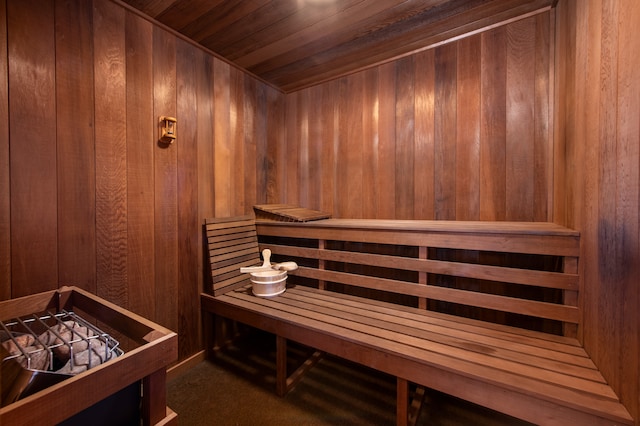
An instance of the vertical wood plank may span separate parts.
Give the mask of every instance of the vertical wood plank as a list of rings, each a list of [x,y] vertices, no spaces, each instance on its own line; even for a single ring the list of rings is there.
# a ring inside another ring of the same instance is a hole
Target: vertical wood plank
[[[395,131],[396,125],[395,102],[396,78],[395,63],[391,62],[380,66],[378,74],[378,108],[379,140],[378,145],[379,149],[378,156],[379,161],[378,170],[380,171],[376,184],[378,188],[378,210],[375,218],[386,219],[395,219],[395,213],[396,185],[395,181],[396,175],[396,148]]]
[[[414,59],[415,69],[415,134],[414,139],[415,147],[414,170],[414,213],[413,218],[419,220],[434,220],[434,191],[435,179],[433,167],[434,161],[434,122],[435,100],[434,92],[435,88],[435,59],[434,50],[432,49],[417,54]]]
[[[457,78],[456,61],[456,42],[436,48],[435,53],[435,93],[438,101],[435,113],[434,129],[435,139],[434,171],[436,176],[435,195],[435,219],[442,220],[455,220],[456,198],[455,190],[456,186],[456,114],[457,108],[456,85]]]
[[[506,116],[506,31],[504,27],[500,27],[482,34],[481,75],[481,95],[482,101],[480,109],[481,120],[480,151],[480,220],[504,220],[506,211]]]
[[[595,357],[603,368],[603,373],[615,389],[619,386],[621,378],[617,371],[617,359],[621,349],[620,304],[623,284],[618,279],[618,265],[609,259],[621,259],[620,242],[617,238],[618,232],[616,228],[616,207],[618,162],[617,151],[617,98],[619,94],[617,84],[618,63],[617,56],[618,33],[616,5],[612,2],[604,0],[600,11],[596,12],[601,14],[601,46],[599,114],[599,154],[598,185],[600,189],[598,203],[598,235],[599,255],[597,259],[599,267],[599,278],[606,287],[601,287],[597,301],[599,309],[597,319],[600,333],[605,333],[604,344],[598,346]]]
[[[311,117],[309,116],[310,100],[309,89],[305,89],[298,92],[294,95],[297,99],[296,105],[295,128],[293,129],[295,133],[295,142],[297,146],[297,160],[296,169],[298,170],[296,181],[297,186],[296,191],[296,195],[297,202],[300,206],[309,207],[309,189],[311,177],[309,171],[309,130]]]
[[[349,217],[349,212],[347,203],[348,193],[349,167],[354,168],[355,164],[349,165],[349,151],[348,130],[349,126],[348,122],[348,114],[350,106],[349,101],[349,89],[347,77],[338,80],[337,92],[338,114],[338,133],[336,155],[335,159],[336,163],[334,213],[336,217]]]
[[[535,21],[531,19],[526,19],[507,25],[507,81],[506,162],[506,194],[508,202],[506,212],[506,220],[533,221],[534,171],[534,107],[535,87],[533,83],[535,75]]]
[[[197,49],[195,61],[196,81],[197,88],[196,92],[197,102],[196,132],[198,183],[198,206],[197,211],[198,229],[197,234],[198,248],[197,252],[198,260],[198,291],[203,291],[205,285],[209,285],[210,275],[207,271],[209,267],[207,247],[204,241],[204,232],[203,227],[204,219],[214,217],[215,213],[214,182],[214,102],[213,79],[214,73],[212,56]],[[204,334],[206,340],[208,334]]]
[[[579,267],[583,282],[580,294],[585,324],[584,330],[583,343],[592,356],[598,353],[598,346],[602,344],[595,326],[587,328],[588,324],[598,324],[598,310],[585,309],[589,306],[597,306],[601,291],[606,290],[595,284],[600,275],[598,258],[600,254],[598,236],[600,223],[598,201],[600,196],[599,177],[600,159],[599,155],[600,91],[600,49],[601,21],[599,13],[588,14],[588,9],[601,10],[601,1],[589,2],[589,7],[579,12],[575,3],[568,3],[561,9],[564,26],[563,50],[570,52],[565,55],[565,81],[563,93],[567,101],[563,105],[564,131],[567,145],[577,143],[571,136],[572,132],[585,137],[584,163],[579,156],[573,157],[575,151],[564,148],[567,154],[560,159],[566,164],[566,173],[570,172],[570,163],[577,162],[577,167],[588,167],[594,172],[585,174],[583,183],[579,185],[567,176],[564,212],[566,223],[575,223],[581,230],[581,238],[592,243],[584,244]],[[583,207],[572,203],[572,193],[580,189],[584,184],[584,198],[585,207],[582,217],[582,224],[574,222],[571,212]],[[588,34],[585,45],[574,45],[577,33]],[[574,86],[581,87],[580,81],[584,81],[585,89],[580,93],[578,98],[574,97]],[[569,103],[574,98],[577,105]],[[583,125],[581,113],[585,115]],[[584,112],[579,111],[584,107]]]
[[[363,72],[363,93],[362,104],[363,112],[362,116],[363,158],[363,170],[362,179],[363,183],[362,192],[362,201],[363,217],[368,218],[372,218],[376,217],[378,196],[378,186],[375,184],[376,178],[380,172],[378,168],[379,159],[378,155],[379,143],[379,133],[378,135],[379,121],[378,82],[378,76],[377,67]]]
[[[285,163],[280,163],[283,169],[284,187],[284,198],[287,203],[295,205],[299,204],[299,184],[298,180],[299,166],[299,147],[300,129],[296,120],[298,116],[298,103],[299,97],[297,93],[287,95],[285,115],[285,125],[286,139],[285,146],[280,158]]]
[[[457,42],[457,95],[456,164],[456,220],[479,220],[480,193],[479,189],[480,179],[480,133],[481,83],[480,79],[481,71],[481,36],[471,36]]]
[[[259,123],[258,114],[259,93],[257,87],[256,80],[249,76],[246,76],[242,90],[244,95],[244,137],[243,152],[245,169],[244,186],[244,209],[243,214],[249,214],[253,211],[252,206],[257,203],[257,149],[259,137],[258,128]]]
[[[94,90],[92,29],[92,3],[84,1],[60,0],[55,4],[56,36],[56,93],[58,193],[58,214],[59,280],[61,284],[78,286],[96,294],[96,187],[94,129]]]
[[[363,91],[363,81],[360,73],[356,75],[351,75],[346,78],[346,92],[347,96],[346,101],[347,110],[341,110],[341,118],[346,129],[345,137],[341,141],[340,148],[345,160],[344,164],[346,173],[345,190],[341,192],[344,198],[342,203],[345,207],[345,211],[346,217],[359,218],[363,218],[362,203],[363,167],[363,150],[362,127],[363,123],[362,119],[363,111],[362,99]]]
[[[55,82],[55,54],[54,9],[53,1],[27,0],[8,0],[7,5],[8,36],[9,132],[11,137],[10,152],[11,236],[11,270],[12,288],[11,297],[17,297],[54,289],[58,286],[57,212],[56,127]]]
[[[128,300],[127,289],[127,230],[126,119],[123,113],[126,109],[126,87],[124,10],[116,5],[99,1],[93,2],[95,98],[96,130],[95,142],[96,170],[96,229],[97,271],[96,294],[121,306],[127,306]]]
[[[200,231],[198,213],[198,170],[197,127],[197,88],[198,82],[196,64],[197,49],[189,43],[179,40],[177,44],[176,73],[177,94],[176,116],[179,121],[179,138],[175,143],[177,151],[177,167],[179,171],[177,181],[178,217],[178,299],[178,333],[181,337],[179,348],[179,358],[184,359],[198,351],[201,346],[200,338],[201,334],[199,312],[198,259],[199,247],[198,243]]]
[[[226,217],[232,215],[232,207],[230,203],[231,189],[231,135],[229,130],[230,116],[230,74],[231,70],[228,64],[218,59],[214,59],[214,114],[215,118],[214,123],[214,178],[215,211],[216,217]]]
[[[321,162],[321,191],[320,210],[334,214],[336,169],[337,165],[336,159],[339,133],[339,115],[338,104],[336,97],[338,92],[336,88],[338,83],[335,81],[326,84],[322,86],[322,101],[321,114],[319,118],[323,124]]]
[[[0,0],[0,64],[4,64],[0,69],[0,123],[4,123],[0,132],[0,300],[5,300],[11,298],[11,240],[10,211],[11,207],[10,198],[10,167],[9,144],[8,76],[7,40],[7,27],[6,0]]]
[[[395,104],[396,116],[395,136],[396,142],[396,173],[395,180],[396,184],[395,211],[395,219],[412,219],[414,209],[414,168],[415,146],[415,106],[414,63],[412,56],[399,60],[396,66],[396,100]]]
[[[255,203],[259,204],[263,204],[267,203],[267,185],[268,177],[266,163],[267,165],[267,151],[268,147],[267,142],[270,133],[273,129],[270,125],[270,105],[268,101],[268,89],[266,85],[256,83],[256,101],[254,122],[255,130],[256,158],[255,157],[256,176]]]
[[[632,409],[637,413],[640,409],[640,332],[638,325],[640,321],[640,286],[638,278],[640,274],[640,265],[638,261],[640,254],[640,171],[640,40],[637,36],[637,26],[640,21],[640,5],[636,2],[626,1],[619,4],[617,20],[619,24],[618,49],[618,74],[617,83],[619,90],[617,109],[618,113],[617,133],[619,141],[617,154],[618,160],[616,229],[620,247],[621,258],[618,279],[622,284],[619,300],[623,301],[620,311],[619,326],[621,330],[621,364],[625,371],[618,373],[621,377],[620,387],[622,395],[636,395],[637,405]],[[636,377],[635,381],[625,379],[629,377]]]
[[[549,199],[552,177],[550,173],[550,155],[553,140],[549,137],[550,117],[550,46],[550,20],[549,13],[536,15],[533,19],[535,23],[535,49],[534,106],[534,178],[533,199],[533,211],[532,216],[534,221],[550,221]]]
[[[309,105],[308,112],[309,116],[308,123],[308,184],[308,191],[306,207],[313,209],[321,210],[322,188],[322,144],[323,134],[326,123],[321,121],[323,100],[322,93],[323,93],[322,86],[315,86],[309,89]]]
[[[176,111],[180,124],[180,139],[177,143],[177,166],[180,171],[177,181],[178,199],[178,237],[179,297],[178,302],[179,324],[178,333],[184,337],[181,343],[180,353],[183,358],[197,351],[199,344],[199,332],[200,320],[190,313],[198,312],[197,297],[199,293],[198,282],[198,236],[199,232],[198,219],[198,184],[197,151],[197,87],[198,83],[196,63],[196,58],[199,51],[186,42],[178,41],[177,46],[176,70],[177,86],[177,104]]]
[[[153,27],[149,22],[128,11],[125,17],[126,70],[126,123],[127,191],[127,280],[128,308],[133,311],[147,318],[155,318],[155,258],[154,254],[155,240],[154,189],[154,149],[156,145],[157,132],[153,110],[153,65],[152,61],[153,35]]]
[[[273,89],[267,89],[267,119],[268,131],[266,137],[266,143],[267,147],[265,158],[267,178],[266,187],[266,199],[268,203],[283,203],[285,199],[284,186],[285,188],[283,167],[285,156],[286,137],[285,126],[285,96]]]
[[[178,235],[177,214],[177,151],[176,144],[167,145],[156,141],[154,151],[154,179],[155,203],[154,207],[155,243],[155,320],[171,330],[178,330],[178,286],[178,248],[177,239]],[[153,27],[153,50],[154,118],[158,124],[159,116],[176,116],[176,38],[159,28]]]
[[[206,218],[213,217],[215,213],[214,186],[214,97],[213,80],[214,72],[213,57],[198,50],[196,54],[197,92],[197,129],[196,133],[198,150],[198,197],[199,219],[201,223]]]
[[[244,147],[246,131],[245,126],[244,100],[245,96],[244,91],[244,74],[236,68],[230,67],[230,118],[229,124],[230,146],[230,164],[228,165],[230,180],[230,191],[228,201],[233,216],[248,213],[245,209],[245,180],[248,172],[245,162],[245,152]]]

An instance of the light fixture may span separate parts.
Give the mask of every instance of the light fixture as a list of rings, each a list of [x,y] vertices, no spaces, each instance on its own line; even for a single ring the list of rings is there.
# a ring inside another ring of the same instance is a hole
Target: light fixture
[[[161,116],[159,120],[160,134],[159,138],[161,142],[167,144],[171,144],[176,138],[176,130],[177,122],[176,118],[167,116]]]

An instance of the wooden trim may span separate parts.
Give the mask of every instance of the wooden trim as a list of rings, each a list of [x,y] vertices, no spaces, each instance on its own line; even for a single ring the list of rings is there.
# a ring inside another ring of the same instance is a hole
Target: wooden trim
[[[174,365],[167,369],[167,381],[169,382],[177,378],[193,368],[200,363],[207,359],[207,355],[205,349],[197,352],[189,357]]]

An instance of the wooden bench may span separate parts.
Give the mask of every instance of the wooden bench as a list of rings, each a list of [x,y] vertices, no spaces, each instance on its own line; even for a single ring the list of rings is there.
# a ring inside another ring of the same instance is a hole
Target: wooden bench
[[[330,219],[304,223],[258,222],[255,229],[252,217],[206,220],[212,270],[212,286],[201,297],[203,313],[237,321],[275,334],[277,343],[277,391],[282,396],[301,376],[300,370],[287,377],[287,339],[359,363],[397,377],[397,424],[406,424],[409,417],[409,383],[435,389],[512,416],[543,425],[633,424],[633,420],[579,343],[582,332],[578,277],[579,233],[547,223],[352,220]],[[239,267],[260,264],[259,249],[270,248],[274,261],[294,260],[301,266],[289,275],[287,292],[272,298],[253,297],[246,277],[239,273]],[[210,326],[206,332],[209,339],[213,332]]]

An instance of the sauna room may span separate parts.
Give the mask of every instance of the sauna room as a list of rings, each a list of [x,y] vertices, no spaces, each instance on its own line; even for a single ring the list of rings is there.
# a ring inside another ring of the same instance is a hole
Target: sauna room
[[[640,425],[640,2],[631,0],[0,0],[0,425],[304,425]]]

